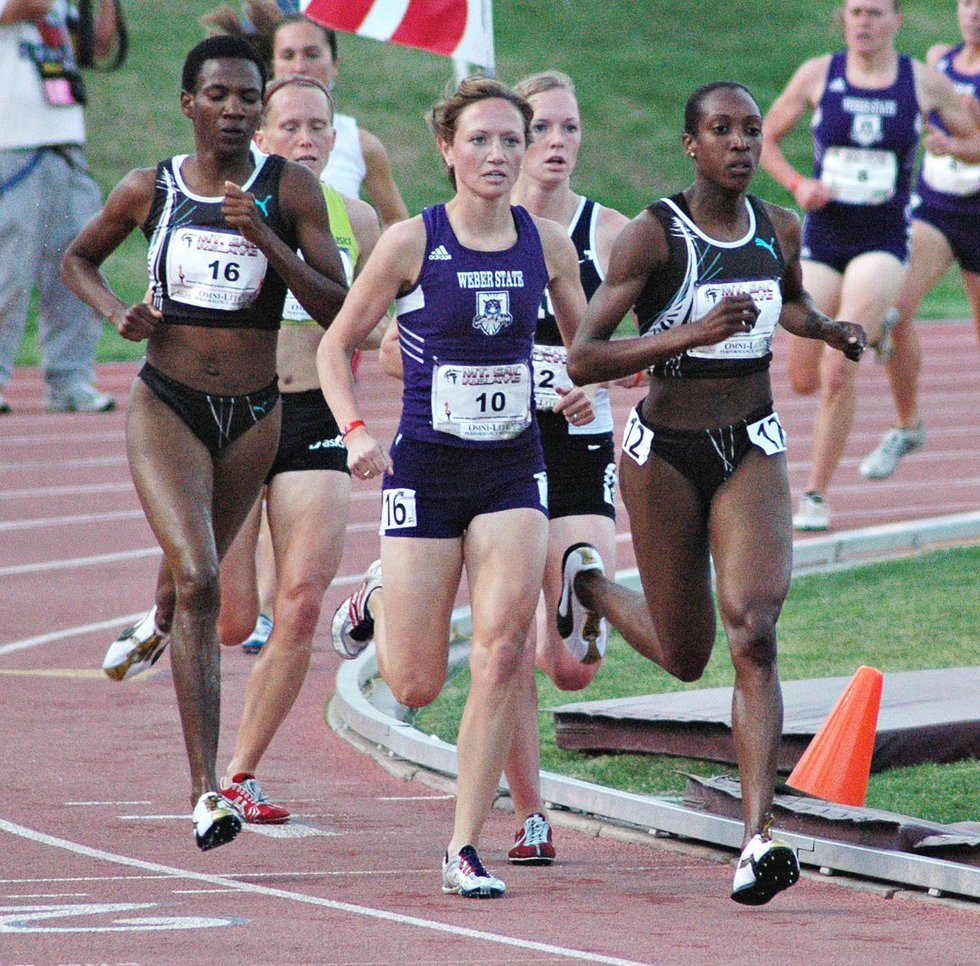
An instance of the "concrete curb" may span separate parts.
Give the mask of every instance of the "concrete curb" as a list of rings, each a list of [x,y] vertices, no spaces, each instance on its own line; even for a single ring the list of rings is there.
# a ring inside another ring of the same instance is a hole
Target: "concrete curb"
[[[457,774],[457,747],[418,730],[406,720],[406,709],[397,703],[379,676],[374,648],[370,645],[358,659],[342,663],[337,675],[337,689],[327,713],[331,727],[363,750],[375,749],[387,758],[402,760],[417,775],[413,767],[453,780]],[[741,842],[741,822],[694,812],[672,801],[618,791],[549,772],[541,772],[541,790],[544,801],[584,815],[596,821],[639,831],[642,835],[667,834],[737,850]],[[794,541],[794,574],[849,567],[879,559],[904,555],[947,544],[966,544],[980,539],[980,511],[894,525],[881,526]],[[932,895],[950,894],[980,899],[980,870],[952,863],[895,853],[879,853],[803,836],[786,836],[800,851],[801,862],[822,869],[867,876],[929,890]],[[464,637],[469,621],[468,607],[455,611],[452,621],[460,640],[450,648],[451,667],[466,662],[469,650]],[[617,573],[617,580],[627,584],[639,583],[636,569]]]

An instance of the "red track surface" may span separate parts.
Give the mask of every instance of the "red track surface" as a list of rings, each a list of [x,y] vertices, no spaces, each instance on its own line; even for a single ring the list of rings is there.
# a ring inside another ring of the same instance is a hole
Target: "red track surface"
[[[189,818],[187,773],[168,668],[117,685],[95,670],[116,631],[148,605],[159,557],[129,481],[123,446],[123,414],[64,416],[44,414],[38,373],[20,370],[5,392],[16,411],[0,418],[0,690],[3,713],[3,797],[0,818],[0,963],[235,963],[313,964],[625,962],[690,966],[723,963],[769,964],[803,957],[812,964],[974,964],[980,907],[921,899],[909,903],[881,888],[857,890],[811,876],[767,907],[746,910],[728,900],[731,856],[700,848],[676,849],[624,840],[594,826],[558,829],[559,864],[549,869],[509,869],[501,858],[514,833],[512,817],[497,812],[489,821],[480,851],[509,887],[501,902],[473,902],[440,894],[438,866],[451,823],[452,801],[428,786],[395,778],[329,731],[322,717],[337,665],[322,620],[311,672],[296,707],[263,764],[262,783],[299,818],[279,830],[247,828],[235,843],[203,855],[194,848]],[[980,504],[980,370],[975,336],[969,326],[925,325],[924,409],[930,444],[887,481],[868,484],[857,475],[857,463],[888,425],[891,413],[882,370],[864,364],[857,425],[831,495],[837,530],[976,509]],[[328,614],[376,554],[377,491],[359,486],[342,573],[327,599]],[[796,495],[805,480],[813,402],[789,395],[778,364],[774,372],[777,408],[790,435],[791,478]],[[230,749],[251,658],[234,649],[224,652],[222,762]],[[368,361],[361,373],[369,421],[381,433],[394,430],[396,387]],[[106,365],[99,383],[123,401],[136,366]],[[623,518],[620,568],[633,564]],[[616,392],[619,415],[636,393]]]

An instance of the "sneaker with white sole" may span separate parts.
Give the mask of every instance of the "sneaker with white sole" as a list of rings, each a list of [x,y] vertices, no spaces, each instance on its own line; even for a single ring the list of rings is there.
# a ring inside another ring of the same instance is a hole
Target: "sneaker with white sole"
[[[537,865],[551,864],[556,859],[556,852],[553,842],[552,829],[546,817],[538,811],[529,816],[515,836],[515,842],[508,853],[508,860],[514,864]]]
[[[339,605],[335,613],[332,622],[332,640],[335,651],[344,659],[353,659],[360,655],[373,639],[375,630],[375,622],[368,608],[368,600],[371,594],[382,586],[381,561],[377,560],[371,564],[357,589]]]
[[[779,892],[788,888],[799,880],[800,869],[796,851],[786,843],[756,834],[742,851],[735,873],[731,898],[740,904],[756,906],[767,903]]]
[[[94,386],[87,384],[81,384],[60,389],[51,389],[48,394],[47,407],[48,412],[76,412],[99,413],[111,411],[115,408],[115,400],[110,396],[97,390]]]
[[[192,819],[194,824],[195,840],[200,850],[206,851],[227,843],[233,840],[241,830],[241,820],[235,808],[219,794],[215,792],[205,792],[199,799],[193,811]]]
[[[125,629],[110,646],[106,653],[103,663],[103,670],[109,678],[119,681],[129,678],[153,666],[163,653],[170,639],[170,634],[161,630],[156,624],[155,619],[157,609],[155,606],[136,623]]]
[[[575,593],[574,584],[576,576],[583,572],[593,570],[604,573],[603,561],[597,549],[588,543],[576,543],[566,549],[562,564],[562,591],[556,612],[556,625],[566,647],[575,659],[584,664],[594,664],[601,660],[605,652],[608,636],[608,622],[597,613],[586,608]]]
[[[830,528],[830,510],[826,499],[816,491],[808,491],[802,496],[797,512],[792,519],[793,529],[804,531],[823,531]]]
[[[236,808],[247,824],[283,824],[289,819],[290,813],[286,808],[272,803],[262,790],[255,776],[250,773],[237,773],[226,786],[223,782],[220,787],[221,795]]]
[[[450,858],[447,851],[442,864],[442,892],[447,893],[455,893],[467,898],[497,898],[505,893],[505,884],[486,870],[474,848],[468,844],[460,850],[457,856]]]
[[[241,648],[244,653],[253,654],[258,653],[266,643],[271,633],[273,626],[273,620],[267,615],[261,612],[258,616],[256,624],[250,637],[241,644]]]
[[[924,424],[921,419],[913,429],[894,427],[886,432],[878,446],[861,462],[859,469],[861,476],[867,479],[885,479],[894,472],[901,458],[924,447],[926,440],[926,432]]]

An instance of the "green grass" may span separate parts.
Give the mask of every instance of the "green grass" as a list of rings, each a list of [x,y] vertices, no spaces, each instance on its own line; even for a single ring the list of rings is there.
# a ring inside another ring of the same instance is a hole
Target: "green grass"
[[[977,628],[980,623],[980,606],[977,602],[977,574],[980,570],[980,546],[946,550],[830,574],[802,576],[794,580],[778,626],[780,675],[783,681],[832,676],[850,676],[863,663],[885,672],[975,665],[978,661]],[[885,771],[870,776],[867,805],[941,822],[977,820],[977,790],[980,786],[980,762],[975,760],[947,765],[927,764]],[[539,717],[543,769],[608,786],[645,793],[677,794],[687,784],[680,771],[707,776],[725,772],[725,766],[710,762],[641,754],[584,754],[562,751],[556,747],[553,715],[543,710]],[[591,686],[578,694],[558,691],[544,675],[537,673],[541,709],[571,702],[733,685],[733,672],[724,636],[719,632],[712,658],[701,681],[684,686],[630,649],[617,634],[612,635],[606,660]],[[417,714],[416,723],[421,730],[454,742],[469,683],[469,670],[455,672],[438,700]]]
[[[596,5],[563,0],[496,0],[494,11],[498,75],[507,82],[544,68],[563,68],[577,81],[586,137],[576,182],[579,189],[632,216],[653,198],[679,190],[689,182],[690,169],[680,150],[679,135],[685,98],[702,82],[727,76],[748,84],[766,109],[803,58],[837,47],[840,39],[831,24],[831,4],[815,9],[804,0],[657,0],[638,5],[634,0],[612,0]],[[113,74],[89,73],[89,158],[103,191],[108,191],[130,168],[153,165],[160,158],[192,148],[190,125],[178,110],[179,74],[185,52],[203,36],[199,15],[218,5],[217,0],[158,0],[127,6],[131,38],[130,58],[122,70]],[[338,87],[338,106],[384,140],[391,155],[397,180],[411,212],[447,198],[448,186],[422,115],[453,78],[449,60],[422,52],[346,35],[341,37],[341,74]],[[899,47],[921,59],[930,44],[954,39],[956,28],[952,8],[937,16],[934,0],[912,0],[903,5],[906,22],[899,35]],[[147,282],[143,238],[133,236],[105,266],[111,283],[125,299],[140,299]],[[936,287],[922,307],[923,318],[966,318],[969,312],[955,270]],[[143,349],[108,332],[99,349],[101,360],[139,358]],[[804,170],[812,156],[805,123],[785,142],[788,155]],[[753,189],[774,201],[790,204],[788,194],[761,172]],[[37,364],[33,327],[18,359],[20,366]]]

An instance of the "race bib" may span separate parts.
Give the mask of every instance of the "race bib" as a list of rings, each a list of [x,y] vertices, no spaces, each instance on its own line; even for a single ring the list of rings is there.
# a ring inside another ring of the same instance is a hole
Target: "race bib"
[[[780,284],[777,278],[729,280],[722,282],[700,282],[695,286],[693,320],[700,320],[727,295],[749,295],[759,311],[754,327],[743,334],[736,334],[716,344],[695,347],[687,350],[687,355],[698,358],[734,360],[760,358],[770,353],[774,331],[780,316],[782,305]]]
[[[654,438],[654,431],[643,424],[635,407],[631,412],[625,427],[623,436],[622,451],[641,467],[645,464],[650,454]]]
[[[961,162],[951,156],[939,156],[926,152],[923,159],[922,174],[924,181],[933,189],[943,193],[960,197],[967,197],[980,192],[980,165]]]
[[[897,156],[891,151],[833,146],[825,150],[822,162],[821,181],[831,188],[835,201],[847,204],[881,204],[890,200],[895,194],[898,172]]]
[[[747,431],[750,441],[767,455],[774,455],[786,451],[786,434],[782,427],[777,413],[774,412],[745,427]]]
[[[393,530],[417,527],[416,500],[416,490],[401,488],[383,489],[382,500],[381,517],[379,531],[381,535]]]
[[[514,438],[531,424],[531,369],[525,362],[495,365],[442,364],[434,367],[431,396],[433,429],[462,439],[495,441]]]
[[[532,351],[535,405],[538,410],[551,410],[561,397],[556,388],[571,389],[573,385],[567,374],[567,349],[563,346],[542,345],[534,344]]]
[[[264,254],[239,233],[190,227],[173,230],[167,252],[167,281],[170,299],[204,309],[233,311],[248,307],[257,299],[269,265]]]

